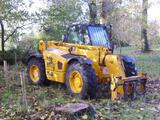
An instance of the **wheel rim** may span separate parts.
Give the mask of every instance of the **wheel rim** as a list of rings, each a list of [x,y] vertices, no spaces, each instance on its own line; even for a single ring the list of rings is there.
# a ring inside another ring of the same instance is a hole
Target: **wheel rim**
[[[82,89],[83,85],[83,80],[81,75],[78,71],[74,71],[70,74],[69,79],[69,81],[71,89],[74,93],[80,93]]]
[[[29,72],[31,80],[34,82],[37,82],[38,81],[40,76],[40,72],[38,66],[34,65],[33,64],[30,68]]]

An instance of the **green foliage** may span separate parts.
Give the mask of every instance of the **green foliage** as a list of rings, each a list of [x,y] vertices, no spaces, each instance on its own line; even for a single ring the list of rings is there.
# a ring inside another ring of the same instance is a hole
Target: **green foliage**
[[[46,10],[42,12],[42,17],[45,17],[43,26],[42,24],[45,33],[47,37],[46,38],[47,40],[50,39],[60,40],[63,34],[66,33],[66,27],[74,22],[76,22],[78,17],[82,12],[81,11],[81,7],[78,2],[80,1],[70,0],[61,0],[59,1],[53,0],[52,6],[50,6],[49,10]]]
[[[5,56],[4,57],[7,62],[7,63],[12,64],[16,63],[15,62],[15,54],[19,54],[17,55],[21,54],[21,51],[19,51],[15,49],[10,49],[12,50],[5,51]],[[3,59],[4,58],[0,57],[0,64],[3,65]],[[2,52],[0,52],[0,56],[2,56]],[[18,59],[19,59],[19,58],[18,57]]]
[[[26,9],[22,8],[20,10],[20,6],[23,7],[25,7],[25,5],[24,1],[20,0],[1,0],[0,3],[0,14],[1,20],[5,20],[10,25],[14,23],[18,23],[16,22],[26,20],[26,16],[29,14],[24,10]]]
[[[17,49],[21,51],[23,53],[27,52],[28,51],[36,51],[38,47],[38,44],[40,39],[37,39],[32,36],[31,37],[29,36],[24,36],[21,41],[20,40],[17,44]]]
[[[29,15],[27,10],[26,9],[27,6],[26,5],[24,1],[22,0],[1,0],[0,3],[0,17],[1,33],[0,31],[1,35],[1,45],[2,53],[2,57],[4,57],[5,53],[4,54],[5,50],[5,45],[6,45],[5,43],[9,40],[11,40],[11,38],[18,39],[19,39],[20,34],[15,34],[19,31],[17,30],[24,28],[24,26],[30,22],[25,22],[29,20]]]
[[[13,41],[14,42],[10,42],[11,46],[10,45],[8,49],[10,50],[5,51],[5,56],[4,56],[6,61],[10,64],[14,64],[19,61],[23,61],[25,58],[26,60],[26,58],[29,53],[37,51],[38,43],[39,43],[39,39],[33,38],[34,37],[25,36],[21,38],[23,39],[22,40],[16,43]],[[0,50],[0,63],[2,66],[3,62],[2,53]]]
[[[29,15],[25,8],[26,8],[26,6],[24,2],[25,1],[19,0],[1,0],[0,3],[0,19],[4,22],[7,27],[6,26],[5,36],[7,39],[8,35],[9,35],[18,27],[22,26],[26,21],[27,20],[28,20]]]

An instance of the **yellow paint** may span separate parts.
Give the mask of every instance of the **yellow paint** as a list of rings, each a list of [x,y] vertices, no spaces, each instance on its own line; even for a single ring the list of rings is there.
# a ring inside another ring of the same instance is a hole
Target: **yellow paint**
[[[108,69],[110,74],[112,74],[116,77],[120,77],[121,76],[123,78],[125,78],[125,74],[124,69],[122,64],[123,64],[119,56],[115,55],[107,55],[105,58],[105,63]]]
[[[74,71],[70,74],[69,79],[69,83],[71,87],[71,90],[75,93],[80,93],[82,89],[83,85],[83,80],[81,75],[78,71]]]
[[[38,66],[34,65],[33,64],[30,68],[29,73],[30,77],[33,82],[38,82],[40,77],[40,72]]]
[[[48,80],[54,81],[62,83],[65,83],[66,73],[68,67],[68,63],[70,59],[63,57],[63,55],[70,54],[70,55],[81,56],[85,57],[89,59],[93,62],[92,66],[95,71],[97,78],[98,82],[100,83],[107,82],[111,82],[111,93],[112,99],[116,99],[118,95],[124,96],[123,86],[124,82],[128,79],[125,75],[125,71],[123,63],[120,56],[118,55],[112,55],[108,48],[101,47],[97,46],[83,45],[66,43],[62,42],[50,41],[46,42],[40,41],[39,46],[39,51],[42,53],[45,64],[46,75]],[[73,72],[70,77],[70,84],[72,88],[75,93],[79,93],[83,84],[82,78],[78,72]],[[140,79],[144,79],[147,77],[143,75],[145,74],[140,74],[138,75]],[[58,63],[62,64],[61,69],[59,69]],[[129,87],[128,91],[132,93],[131,87]],[[72,77],[74,76],[78,76],[76,78]]]

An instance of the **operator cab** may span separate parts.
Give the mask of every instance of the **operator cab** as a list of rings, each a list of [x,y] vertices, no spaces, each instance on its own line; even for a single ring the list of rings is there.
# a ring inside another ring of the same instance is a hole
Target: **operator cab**
[[[111,35],[111,25],[107,25],[107,26],[99,24],[82,25],[76,24],[78,25],[73,25],[68,28],[68,32],[66,36],[65,37],[64,42],[77,44],[86,45],[99,46],[106,47],[110,49],[112,48],[110,41]]]

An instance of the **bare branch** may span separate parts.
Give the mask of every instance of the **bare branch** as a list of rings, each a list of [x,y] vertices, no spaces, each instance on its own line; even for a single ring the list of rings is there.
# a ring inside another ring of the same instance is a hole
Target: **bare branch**
[[[13,37],[13,35],[17,30],[18,29],[20,28],[18,27],[16,28],[15,28],[13,32],[7,36],[7,38],[3,41],[6,42],[12,35]]]
[[[5,42],[17,32],[17,30],[23,28],[25,26],[27,26],[34,23],[33,21],[32,23],[21,25],[23,26],[17,27],[7,36],[7,38],[3,41]]]

